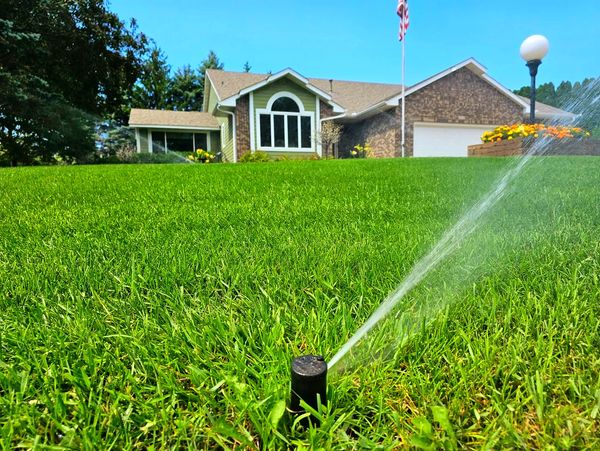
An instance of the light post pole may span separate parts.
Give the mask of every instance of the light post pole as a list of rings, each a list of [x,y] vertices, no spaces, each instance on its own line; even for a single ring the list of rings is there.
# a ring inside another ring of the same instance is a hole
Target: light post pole
[[[535,121],[536,79],[538,68],[549,49],[549,43],[546,37],[539,35],[532,35],[524,40],[520,47],[520,55],[526,62],[531,78],[530,114],[530,123],[534,125]]]

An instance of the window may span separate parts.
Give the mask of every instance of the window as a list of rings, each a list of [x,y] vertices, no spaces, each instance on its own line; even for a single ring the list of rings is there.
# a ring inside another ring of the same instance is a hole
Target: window
[[[192,150],[194,150],[200,148],[204,150],[209,150],[208,147],[208,143],[207,134],[205,133],[195,133],[194,135],[195,149]]]
[[[168,151],[181,152],[191,152],[193,149],[193,133],[177,133],[169,132],[166,133],[167,147]]]
[[[267,114],[260,114],[260,119],[259,123],[260,131],[260,147],[272,147],[271,134],[271,128],[270,124],[271,120],[271,116]]]
[[[207,133],[177,132],[172,132],[152,131],[152,153],[167,152],[192,152],[196,149],[201,148],[208,151],[208,137]]]
[[[293,93],[277,93],[269,102],[267,109],[257,110],[258,119],[257,123],[258,127],[259,147],[268,150],[281,150],[310,151],[312,147],[312,117],[312,113],[304,111],[301,101]]]
[[[286,147],[285,134],[285,127],[284,122],[285,116],[281,115],[273,115],[274,139],[274,147]]]
[[[155,153],[166,152],[165,145],[165,133],[163,132],[153,131],[151,132],[152,140],[152,152]]]
[[[271,110],[275,111],[298,112],[300,112],[299,106],[294,100],[289,97],[281,97],[274,101]]]

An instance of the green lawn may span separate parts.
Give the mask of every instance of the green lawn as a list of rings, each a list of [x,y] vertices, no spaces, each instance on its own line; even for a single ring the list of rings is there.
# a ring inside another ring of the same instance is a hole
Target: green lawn
[[[322,413],[322,427],[304,430],[281,410],[289,394],[289,365],[294,356],[318,352],[330,359],[452,223],[499,178],[511,159],[447,159],[310,161],[239,165],[141,165],[0,169],[0,448],[33,448],[282,448],[300,446],[344,449],[411,446],[545,448],[600,448],[600,158],[558,158],[539,159],[452,258],[413,292],[409,301],[423,305],[434,298],[448,300],[425,316],[414,317],[424,325],[400,348],[390,320],[372,338],[392,350],[389,358],[373,360],[367,345],[349,361],[351,370],[330,375],[328,411]]]

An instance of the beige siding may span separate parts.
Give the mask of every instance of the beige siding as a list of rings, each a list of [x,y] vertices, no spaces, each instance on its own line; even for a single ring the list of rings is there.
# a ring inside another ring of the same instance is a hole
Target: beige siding
[[[225,113],[217,112],[216,117],[220,124],[221,122],[222,131],[220,134],[220,143],[222,155],[222,162],[234,162],[233,130],[231,124],[231,117]]]
[[[140,140],[139,138],[140,147],[139,151],[142,152],[148,152],[148,131],[145,129],[138,129]]]
[[[216,131],[211,131],[210,134],[211,151],[216,154],[217,153],[221,151],[221,145],[220,132]]]
[[[217,95],[214,89],[208,80],[208,78],[206,78],[206,80],[209,84],[208,89],[206,89],[206,95],[208,95],[207,109],[206,111],[213,114],[215,113],[216,106],[218,100]]]

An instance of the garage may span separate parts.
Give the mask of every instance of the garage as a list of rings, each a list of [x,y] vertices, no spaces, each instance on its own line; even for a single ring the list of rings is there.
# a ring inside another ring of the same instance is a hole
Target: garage
[[[418,157],[467,157],[467,146],[481,143],[481,135],[486,131],[491,130],[497,126],[493,125],[473,125],[438,123],[414,123],[414,139],[413,156]]]

